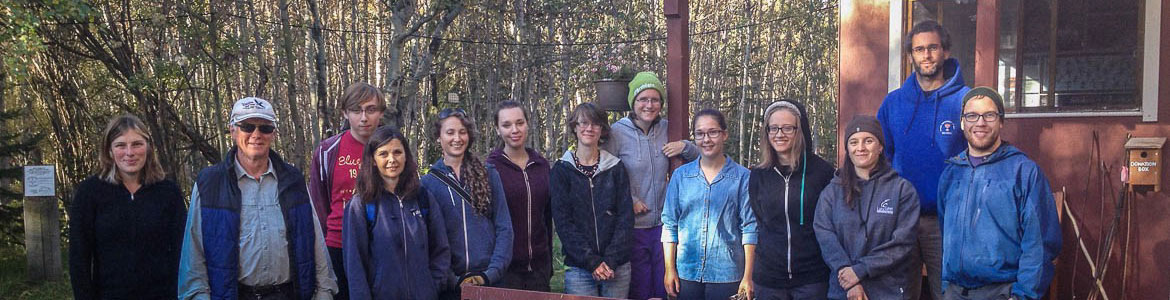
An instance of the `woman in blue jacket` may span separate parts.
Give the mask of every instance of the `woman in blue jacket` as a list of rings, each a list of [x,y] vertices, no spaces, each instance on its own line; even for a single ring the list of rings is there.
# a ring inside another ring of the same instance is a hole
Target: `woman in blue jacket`
[[[869,116],[857,116],[845,128],[846,147],[848,156],[832,181],[821,194],[814,221],[814,227],[824,260],[831,270],[828,297],[832,299],[910,299],[906,293],[909,256],[916,240],[920,201],[912,184],[898,175],[889,165],[883,153],[884,136],[877,120]]]
[[[440,299],[456,299],[459,295],[459,286],[465,284],[494,286],[499,283],[511,260],[513,241],[513,234],[509,212],[499,175],[492,165],[485,165],[478,156],[468,150],[476,141],[475,123],[462,109],[449,108],[441,111],[432,126],[433,134],[442,150],[442,157],[431,166],[430,172],[421,179],[422,186],[434,196],[444,220],[451,251],[451,266],[447,276],[447,288],[440,295]]]
[[[724,143],[727,139],[725,118],[718,110],[705,109],[697,112],[692,122],[693,134],[701,155],[699,159],[683,165],[674,171],[667,187],[662,220],[664,225],[661,239],[664,246],[666,268],[664,282],[668,294],[679,299],[725,299],[738,294],[752,300],[752,273],[756,240],[756,219],[748,203],[748,188],[749,170],[724,155]]]
[[[444,222],[439,213],[431,209],[438,206],[428,192],[420,187],[416,160],[406,139],[400,132],[389,127],[382,127],[376,130],[364,147],[355,195],[346,207],[342,230],[345,268],[349,282],[349,294],[352,299],[436,299],[444,283],[451,262]]]
[[[567,151],[555,164],[549,177],[555,229],[562,243],[567,269],[565,273],[565,292],[569,294],[621,298],[627,297],[631,275],[630,257],[634,219],[628,177],[624,166],[618,158],[599,148],[599,144],[609,134],[609,127],[605,120],[605,113],[591,103],[585,103],[577,106],[569,116],[568,130],[577,140],[576,149]]]

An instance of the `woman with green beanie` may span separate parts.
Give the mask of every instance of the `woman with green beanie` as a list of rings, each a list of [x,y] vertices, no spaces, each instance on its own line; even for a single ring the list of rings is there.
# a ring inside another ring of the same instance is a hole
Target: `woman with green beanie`
[[[653,72],[640,72],[630,81],[628,101],[632,110],[629,115],[612,124],[610,138],[603,146],[606,151],[614,154],[624,163],[629,172],[630,188],[635,216],[634,243],[631,255],[632,272],[629,299],[667,298],[663,281],[665,269],[662,245],[660,241],[662,227],[661,216],[669,171],[669,158],[679,156],[688,162],[698,157],[698,151],[692,141],[668,141],[667,134],[668,122],[660,116],[666,96],[665,86]]]

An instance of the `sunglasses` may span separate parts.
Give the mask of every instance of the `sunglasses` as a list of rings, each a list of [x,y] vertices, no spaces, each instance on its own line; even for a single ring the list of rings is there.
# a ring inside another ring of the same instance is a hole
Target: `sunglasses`
[[[442,110],[441,110],[438,115],[438,119],[445,119],[451,116],[456,114],[460,115],[465,116],[467,115],[465,111],[463,109],[459,108],[447,108]]]
[[[272,125],[262,125],[243,123],[237,123],[236,126],[241,130],[246,133],[252,133],[258,128],[261,133],[266,134],[270,134],[274,132],[276,127]]]

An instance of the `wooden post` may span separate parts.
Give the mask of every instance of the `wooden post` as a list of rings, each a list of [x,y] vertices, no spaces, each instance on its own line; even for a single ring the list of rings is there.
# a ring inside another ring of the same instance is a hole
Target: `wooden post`
[[[689,15],[688,0],[665,0],[664,5],[664,14],[666,18],[667,36],[667,69],[666,73],[667,81],[667,118],[670,122],[668,129],[668,141],[675,141],[684,139],[688,136],[690,116],[689,111],[689,61],[690,57],[689,38]],[[671,160],[671,171],[683,163],[682,158],[676,157]]]
[[[25,232],[25,245],[27,260],[27,281],[33,282],[61,280],[62,276],[60,225],[57,199],[55,195],[54,168],[50,166],[26,166],[24,185],[25,200],[23,213]]]
[[[976,40],[975,63],[975,75],[974,82],[976,86],[985,86],[992,87],[996,86],[997,82],[999,39],[999,1],[995,0],[978,0],[976,18]]]

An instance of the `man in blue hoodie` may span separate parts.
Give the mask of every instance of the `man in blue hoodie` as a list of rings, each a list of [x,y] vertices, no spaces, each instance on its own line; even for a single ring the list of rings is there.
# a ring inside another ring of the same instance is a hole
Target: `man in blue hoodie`
[[[1054,273],[1053,261],[1059,253],[1062,241],[1054,199],[1047,179],[1036,163],[1015,147],[1000,139],[999,133],[1003,126],[1004,107],[1002,97],[991,88],[979,87],[967,92],[963,99],[962,127],[969,145],[967,150],[950,159],[939,180],[938,210],[944,234],[942,279],[945,286],[944,299],[1038,299],[1044,296]]]
[[[918,224],[918,240],[910,256],[907,294],[916,300],[921,292],[921,280],[913,280],[921,277],[921,265],[926,265],[931,293],[934,299],[941,299],[942,289],[939,273],[942,255],[942,237],[938,221],[936,202],[938,191],[938,178],[945,165],[945,160],[961,152],[966,144],[958,123],[961,110],[961,97],[970,89],[965,86],[958,61],[948,56],[952,41],[946,30],[936,21],[928,20],[916,24],[904,39],[903,50],[912,57],[914,71],[900,88],[889,93],[882,103],[877,114],[886,142],[884,153],[897,173],[911,182],[919,195],[921,211]]]

